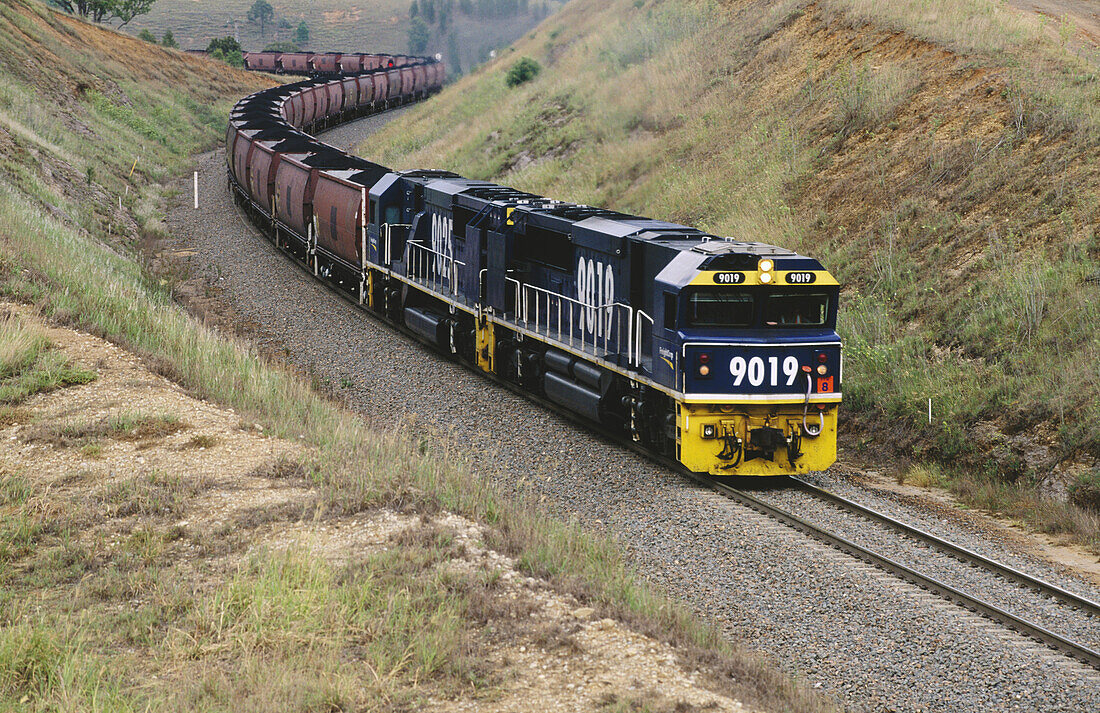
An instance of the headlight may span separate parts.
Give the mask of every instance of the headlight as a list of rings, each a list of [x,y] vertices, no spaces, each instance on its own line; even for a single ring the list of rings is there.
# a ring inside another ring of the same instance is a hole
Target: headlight
[[[759,276],[760,283],[767,284],[771,282],[772,276],[769,272],[762,272]]]

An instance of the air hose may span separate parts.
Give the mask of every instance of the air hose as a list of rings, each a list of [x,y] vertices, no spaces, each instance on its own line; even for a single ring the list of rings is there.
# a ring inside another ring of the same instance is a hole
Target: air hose
[[[733,462],[721,466],[722,469],[730,469],[736,467],[740,464],[743,455],[744,449],[734,434],[728,434],[723,437],[724,447],[717,457],[721,460],[726,461],[736,458]]]

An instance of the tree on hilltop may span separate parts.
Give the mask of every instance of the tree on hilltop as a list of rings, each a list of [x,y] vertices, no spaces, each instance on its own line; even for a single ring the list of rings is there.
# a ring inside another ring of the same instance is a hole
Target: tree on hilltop
[[[227,63],[233,66],[240,67],[244,67],[243,53],[240,45],[238,41],[232,37],[227,36],[223,38],[212,39],[209,44],[206,51],[213,58]]]
[[[303,46],[309,42],[310,34],[308,26],[304,20],[302,20],[297,28],[295,38],[295,42]]]
[[[165,47],[175,48],[179,47],[178,43],[174,38],[174,36],[171,30],[166,30],[162,37],[161,41],[161,45]]]
[[[239,42],[233,37],[228,36],[221,38],[215,38],[210,41],[206,50],[209,53],[220,51],[224,53],[238,52],[242,52],[242,48]]]
[[[112,0],[112,17],[121,20],[119,27],[121,28],[140,15],[147,14],[151,9],[156,0]]]
[[[149,12],[156,0],[49,0],[49,4],[66,12],[100,23],[116,19],[121,20],[119,27],[123,27],[135,18]]]
[[[302,49],[295,42],[287,41],[272,42],[262,48],[264,52],[272,52],[289,53],[298,52]]]
[[[247,20],[252,23],[258,22],[260,26],[261,37],[265,34],[265,28],[267,23],[272,21],[275,15],[273,7],[265,0],[256,0],[247,13]]]
[[[427,23],[419,16],[412,18],[408,32],[409,36],[409,50],[411,54],[419,54],[424,52],[430,40],[430,29]]]

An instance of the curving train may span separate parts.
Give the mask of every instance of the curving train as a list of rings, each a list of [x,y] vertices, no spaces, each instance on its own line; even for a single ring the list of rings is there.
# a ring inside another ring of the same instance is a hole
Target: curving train
[[[240,101],[232,111],[225,142],[229,183],[237,201],[275,245],[369,310],[412,333],[445,354],[564,409],[691,471],[719,475],[779,475],[826,469],[836,459],[836,427],[843,372],[841,342],[835,330],[840,286],[818,261],[775,246],[715,236],[690,227],[551,199],[439,170],[394,171],[318,141],[311,134],[350,119],[430,96],[442,88],[445,67],[434,59],[393,55],[248,53],[248,68],[271,72],[307,74],[312,78],[255,93]]]

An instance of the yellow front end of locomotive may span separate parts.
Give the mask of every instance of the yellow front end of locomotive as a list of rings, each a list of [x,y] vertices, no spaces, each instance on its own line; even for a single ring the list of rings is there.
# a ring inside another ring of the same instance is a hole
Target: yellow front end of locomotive
[[[825,470],[837,460],[837,403],[812,404],[804,411],[804,404],[715,404],[681,403],[677,405],[677,448],[679,461],[692,472],[731,476],[769,476],[792,475]]]

